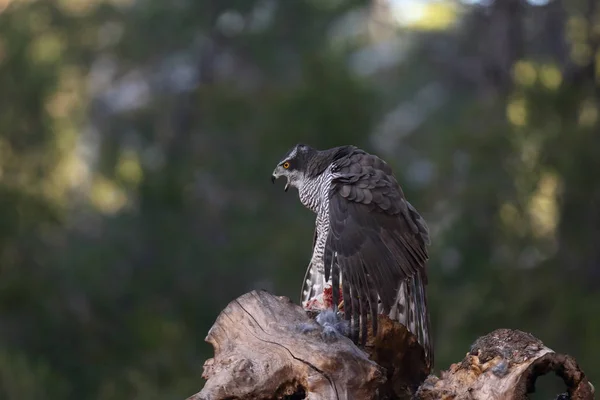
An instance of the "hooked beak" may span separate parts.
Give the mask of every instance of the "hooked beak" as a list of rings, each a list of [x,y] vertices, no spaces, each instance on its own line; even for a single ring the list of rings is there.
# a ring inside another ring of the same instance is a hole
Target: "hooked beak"
[[[277,179],[282,176],[279,172],[278,174],[278,168],[276,168],[271,177],[271,182],[274,184],[276,180]],[[287,192],[289,188],[290,184],[289,176],[288,178],[286,175],[287,180],[286,184],[284,188],[284,191]]]

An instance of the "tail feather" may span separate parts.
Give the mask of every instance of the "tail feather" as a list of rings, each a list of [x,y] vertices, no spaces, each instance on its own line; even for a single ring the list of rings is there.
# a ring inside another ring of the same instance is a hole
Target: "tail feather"
[[[433,344],[431,336],[429,314],[427,306],[426,285],[423,272],[419,271],[411,277],[401,281],[397,291],[396,299],[388,313],[389,319],[396,320],[405,326],[409,331],[415,335],[419,343],[423,347],[428,365],[432,368],[434,361]],[[332,276],[326,283],[324,274],[317,266],[312,264],[308,266],[302,287],[301,297],[303,308],[317,310],[324,309],[325,304],[324,289],[332,284]],[[362,304],[351,295],[349,285],[341,285],[343,290],[344,308],[344,313],[352,316],[352,310],[357,309],[364,313],[368,307],[366,302],[370,299],[364,299]],[[352,331],[354,335],[358,335],[358,318],[354,322]],[[383,302],[379,301],[377,313],[385,313]],[[344,278],[340,273],[339,284]],[[374,293],[372,301],[378,296]]]
[[[412,333],[416,336],[419,343],[424,348],[426,360],[431,368],[434,362],[433,351],[433,345],[431,337],[430,324],[425,287],[425,285],[420,271],[410,278],[402,281],[398,289],[397,298],[395,303],[388,315],[392,320],[396,320],[405,326]]]

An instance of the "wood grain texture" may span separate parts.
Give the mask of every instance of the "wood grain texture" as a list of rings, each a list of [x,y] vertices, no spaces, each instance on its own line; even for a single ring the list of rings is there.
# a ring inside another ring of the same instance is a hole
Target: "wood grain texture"
[[[288,298],[274,296],[262,291],[252,291],[231,302],[222,312],[209,332],[206,340],[213,345],[215,352],[214,358],[206,360],[203,377],[208,380],[201,392],[189,398],[195,400],[256,399],[301,399],[320,400],[345,399],[368,400],[376,398],[377,389],[385,379],[382,368],[368,358],[367,354],[355,346],[349,338],[342,337],[326,343],[321,336],[321,329],[298,305],[294,305]],[[314,330],[305,334],[298,328],[303,324],[313,325]]]
[[[538,377],[553,371],[564,380],[567,396],[562,395],[557,398],[585,400],[594,400],[593,387],[572,357],[556,353],[530,334],[518,330],[498,329],[478,339],[472,346],[470,351],[460,363],[452,364],[448,370],[441,372],[440,377],[430,376],[419,389],[417,398],[427,400],[441,399],[464,400],[528,400],[528,393],[535,392],[535,382]]]
[[[369,329],[369,338],[364,349],[358,347],[348,338],[340,336],[328,340],[321,328],[308,313],[285,297],[278,297],[263,291],[252,291],[233,301],[221,312],[205,340],[214,346],[214,357],[205,362],[203,376],[206,380],[204,388],[187,400],[388,400],[412,398],[430,400],[524,400],[534,390],[537,377],[553,371],[564,379],[566,390],[561,399],[594,400],[594,388],[571,356],[556,353],[530,334],[515,330],[499,329],[478,339],[461,362],[453,364],[437,376],[431,375],[423,350],[414,336],[402,325],[382,315],[378,316],[380,328],[375,338]]]

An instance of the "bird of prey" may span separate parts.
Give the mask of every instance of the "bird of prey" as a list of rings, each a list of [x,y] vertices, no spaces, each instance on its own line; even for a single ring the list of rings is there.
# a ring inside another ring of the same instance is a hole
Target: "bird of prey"
[[[379,157],[351,145],[347,145],[319,151],[305,144],[296,144],[278,163],[272,174],[272,182],[281,177],[287,177],[285,192],[291,187],[297,187],[301,203],[316,214],[316,220],[312,254],[302,287],[302,304],[304,308],[333,309],[336,314],[343,308],[344,319],[351,325],[350,333],[355,343],[365,343],[369,317],[374,335],[377,331],[377,315],[382,313],[399,322],[415,335],[423,348],[429,365],[433,365],[433,352],[425,287],[427,283],[426,264],[428,257],[427,247],[430,243],[429,232],[424,220],[406,199],[389,165]]]

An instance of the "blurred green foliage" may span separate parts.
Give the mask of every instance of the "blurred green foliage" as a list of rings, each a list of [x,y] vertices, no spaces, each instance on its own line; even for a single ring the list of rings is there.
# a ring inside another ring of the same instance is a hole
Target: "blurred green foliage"
[[[397,25],[403,14],[365,0],[303,0],[280,2],[265,0],[142,1],[0,0],[0,398],[9,400],[42,399],[183,399],[201,389],[202,364],[213,352],[202,340],[220,310],[230,301],[253,288],[263,288],[297,300],[311,245],[314,217],[295,197],[268,182],[273,166],[290,146],[300,141],[321,148],[351,143],[377,153],[393,165],[407,196],[428,220],[432,231],[429,296],[435,336],[437,371],[460,359],[478,336],[500,327],[528,330],[555,350],[574,354],[593,382],[600,372],[600,247],[600,149],[595,4],[594,0],[557,2],[535,7],[521,0],[498,0],[491,5],[461,5],[452,1],[426,3],[419,19]]]

